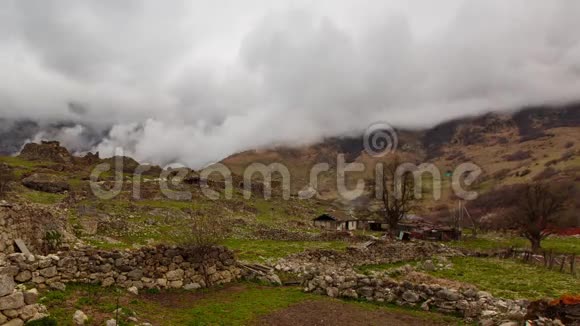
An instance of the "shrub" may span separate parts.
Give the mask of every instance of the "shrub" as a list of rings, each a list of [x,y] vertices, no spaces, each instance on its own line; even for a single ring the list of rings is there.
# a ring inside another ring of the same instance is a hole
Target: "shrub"
[[[565,144],[565,148],[570,148],[574,146],[574,142],[570,141]]]

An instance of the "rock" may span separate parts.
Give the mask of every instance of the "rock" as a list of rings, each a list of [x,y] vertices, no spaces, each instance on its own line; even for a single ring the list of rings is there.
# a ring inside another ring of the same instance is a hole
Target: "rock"
[[[15,284],[14,279],[12,276],[3,274],[4,275],[0,275],[0,297],[13,293],[14,290],[16,286],[16,282]]]
[[[143,271],[140,269],[134,269],[136,270],[131,270],[127,275],[128,278],[132,280],[136,281],[140,280],[143,276]]]
[[[37,303],[39,294],[37,289],[31,289],[23,293],[24,297],[25,304],[29,305]]]
[[[36,173],[22,180],[22,184],[26,187],[35,190],[43,192],[54,193],[61,193],[70,190],[70,186],[68,182],[63,178],[59,176],[39,173]]]
[[[435,265],[434,265],[432,260],[428,260],[424,262],[422,267],[423,267],[424,270],[429,271],[434,271],[435,269]]]
[[[109,287],[113,285],[114,283],[115,285],[115,279],[111,277],[107,277],[109,278],[104,279],[101,285],[103,286],[101,287]]]
[[[330,287],[328,288],[327,289],[327,295],[330,297],[334,298],[338,297],[339,292],[338,288],[334,287]]]
[[[170,282],[169,283],[169,287],[177,289],[181,288],[183,285],[183,281],[172,281]]]
[[[38,310],[38,306],[34,304],[32,305],[27,305],[20,309],[20,318],[24,320],[25,321],[27,321],[34,317],[39,311]]]
[[[410,290],[403,293],[402,298],[406,301],[412,303],[418,302],[420,299],[419,295],[415,292]]]
[[[83,311],[79,310],[77,310],[74,314],[72,319],[73,319],[74,326],[75,325],[85,325],[86,321],[87,323],[89,319],[88,317]]]
[[[5,317],[1,312],[0,315],[0,325],[4,325],[2,324],[6,323],[7,319],[6,315]]]
[[[117,326],[117,321],[114,319],[109,319],[111,320],[107,320],[105,324],[107,326]]]
[[[442,289],[441,291],[437,292],[437,297],[450,301],[456,301],[460,299],[460,294],[455,291],[447,289]]]
[[[511,322],[506,322],[499,325],[501,326],[518,326],[519,324],[520,323],[513,321],[509,321]]]
[[[24,283],[30,281],[32,278],[32,274],[30,271],[26,270],[24,270],[14,277],[15,280],[20,283]]]
[[[184,271],[181,269],[176,269],[178,270],[171,271],[166,274],[166,277],[168,281],[173,281],[182,280],[184,275]]]
[[[138,295],[139,293],[139,291],[137,287],[133,286],[129,288],[128,289],[127,291],[132,294],[134,295]]]
[[[481,317],[483,318],[487,318],[496,316],[498,313],[496,311],[490,310],[485,310],[481,312]]]
[[[39,271],[40,275],[46,278],[51,278],[56,276],[58,272],[56,266],[52,266],[47,268],[46,268]]]
[[[49,284],[49,287],[54,290],[63,291],[67,290],[66,289],[66,285],[64,283],[60,282],[53,282]]]
[[[185,291],[186,290],[194,290],[202,288],[200,287],[202,286],[198,283],[191,283],[184,286]]]
[[[16,292],[12,294],[1,298],[0,299],[0,310],[18,309],[24,306],[25,304],[24,300],[24,296],[22,292]]]
[[[24,321],[23,320],[16,318],[18,319],[13,319],[10,321],[2,325],[3,326],[22,326],[24,325]]]

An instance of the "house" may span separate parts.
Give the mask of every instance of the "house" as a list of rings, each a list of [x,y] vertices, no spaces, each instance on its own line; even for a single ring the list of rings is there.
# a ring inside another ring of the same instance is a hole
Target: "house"
[[[340,212],[334,212],[332,213],[326,213],[316,217],[313,221],[314,226],[323,229],[327,230],[348,231],[363,228],[365,224],[354,217],[345,214]]]

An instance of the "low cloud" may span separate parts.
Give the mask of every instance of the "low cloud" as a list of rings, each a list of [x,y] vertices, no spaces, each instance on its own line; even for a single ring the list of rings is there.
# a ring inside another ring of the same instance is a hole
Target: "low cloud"
[[[317,141],[323,137],[359,131],[378,119],[406,127],[425,127],[450,118],[492,110],[508,110],[531,104],[562,103],[579,99],[580,82],[580,2],[569,0],[545,2],[513,1],[388,1],[365,5],[352,1],[300,1],[292,5],[255,0],[236,4],[216,2],[208,6],[185,1],[135,1],[109,2],[19,1],[7,1],[0,12],[0,112],[6,120],[32,119],[44,126],[66,120],[64,127],[36,132],[30,139],[57,138],[76,151],[98,150],[104,155],[112,155],[117,147],[141,160],[157,163],[177,161],[197,168],[239,151],[277,144],[299,144]]]

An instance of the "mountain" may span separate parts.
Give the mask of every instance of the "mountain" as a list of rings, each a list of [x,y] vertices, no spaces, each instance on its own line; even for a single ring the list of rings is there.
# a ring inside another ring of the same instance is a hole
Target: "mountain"
[[[470,162],[480,167],[483,172],[476,182],[475,191],[484,192],[507,185],[537,180],[571,180],[577,183],[580,173],[580,103],[557,107],[528,107],[512,113],[492,113],[448,121],[425,130],[397,130],[398,140],[397,152],[380,157],[373,157],[364,151],[364,136],[330,138],[316,144],[298,147],[281,147],[241,152],[226,158],[222,162],[236,173],[242,174],[247,166],[256,162],[267,164],[280,162],[291,171],[292,190],[298,192],[308,186],[311,167],[318,163],[329,163],[330,171],[321,174],[319,178],[319,195],[326,199],[338,198],[336,187],[336,165],[338,154],[344,154],[346,162],[363,163],[366,171],[347,174],[348,184],[352,187],[357,178],[366,179],[368,192],[372,193],[375,167],[377,163],[387,164],[397,156],[401,162],[433,163],[443,175],[442,201],[452,202],[455,198],[450,191],[450,178],[448,174],[463,163]],[[438,204],[427,200],[425,206],[428,210]]]

